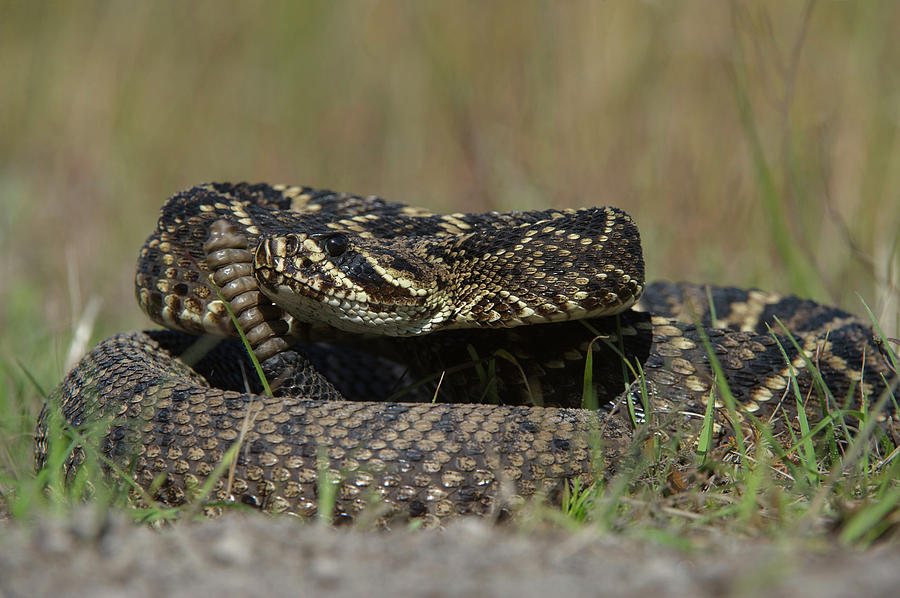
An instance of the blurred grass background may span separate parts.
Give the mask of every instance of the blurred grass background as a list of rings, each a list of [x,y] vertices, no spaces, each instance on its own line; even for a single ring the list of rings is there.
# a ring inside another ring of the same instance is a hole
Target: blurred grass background
[[[897,131],[900,104],[900,4],[827,2],[462,2],[0,2],[0,356],[4,384],[22,386],[19,362],[48,390],[61,377],[73,329],[91,304],[100,308],[88,342],[118,331],[149,326],[133,301],[133,261],[166,196],[202,181],[243,180],[302,184],[386,197],[447,212],[612,204],[631,212],[643,231],[649,278],[688,279],[798,293],[863,313],[857,292],[896,336],[900,175]]]

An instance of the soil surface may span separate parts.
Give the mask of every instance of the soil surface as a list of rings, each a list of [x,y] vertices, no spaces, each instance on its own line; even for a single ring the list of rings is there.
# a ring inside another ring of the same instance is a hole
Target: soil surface
[[[555,598],[566,596],[691,597],[769,596],[774,597],[897,596],[900,585],[900,546],[890,545],[859,553],[830,547],[814,551],[748,540],[722,539],[701,550],[684,551],[588,530],[577,532],[524,532],[478,520],[460,520],[439,531],[368,532],[352,529],[337,529],[291,520],[244,515],[156,530],[136,526],[118,518],[100,517],[88,514],[65,521],[47,521],[28,527],[0,521],[0,598],[62,596],[102,598],[116,596],[224,597],[301,596],[357,597],[375,595],[445,597],[505,596]]]

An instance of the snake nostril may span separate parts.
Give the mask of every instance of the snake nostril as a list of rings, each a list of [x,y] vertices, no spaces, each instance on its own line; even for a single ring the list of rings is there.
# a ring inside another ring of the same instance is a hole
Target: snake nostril
[[[332,257],[337,257],[343,254],[347,250],[349,243],[349,239],[344,234],[336,234],[326,239],[324,245],[326,252]]]

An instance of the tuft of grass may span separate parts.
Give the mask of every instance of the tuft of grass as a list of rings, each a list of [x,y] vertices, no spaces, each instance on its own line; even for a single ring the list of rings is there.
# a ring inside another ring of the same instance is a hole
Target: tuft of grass
[[[586,485],[580,480],[565,492],[562,511],[572,522],[664,542],[674,537],[691,544],[686,538],[702,538],[711,530],[741,536],[767,536],[793,541],[835,531],[834,538],[847,546],[865,547],[880,540],[897,538],[900,528],[900,451],[882,436],[880,444],[872,442],[877,414],[896,393],[890,386],[881,397],[861,397],[864,404],[872,405],[867,412],[835,408],[814,425],[805,418],[804,404],[794,377],[789,390],[797,404],[799,437],[792,438],[786,447],[777,439],[770,423],[745,412],[743,424],[731,430],[759,441],[742,447],[736,438],[732,450],[737,463],[731,462],[727,452],[708,450],[713,418],[714,395],[710,397],[698,437],[673,438],[657,444],[653,454],[642,440],[654,431],[637,429],[635,449],[640,456],[627,471],[622,472],[607,484]],[[818,392],[830,394],[812,360],[805,365],[813,370]],[[861,424],[854,434],[843,419],[851,418]],[[734,412],[725,404],[722,409],[732,423]],[[835,453],[835,435],[845,448]],[[896,360],[896,351],[887,359]]]

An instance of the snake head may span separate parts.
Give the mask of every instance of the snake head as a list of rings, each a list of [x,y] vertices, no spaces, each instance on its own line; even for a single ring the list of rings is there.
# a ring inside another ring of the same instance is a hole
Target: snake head
[[[448,318],[451,311],[444,302],[434,300],[440,295],[448,268],[429,259],[406,242],[401,244],[383,240],[376,241],[346,232],[297,233],[263,236],[254,254],[254,273],[261,291],[279,306],[301,321],[326,324],[348,332],[398,336],[418,335],[429,331]]]
[[[558,210],[508,215],[483,214],[484,225],[470,231],[454,222],[452,216],[440,221],[454,230],[377,239],[372,232],[348,232],[296,233],[262,236],[254,256],[253,271],[262,292],[301,322],[323,323],[348,332],[402,336],[411,336],[456,328],[508,327],[614,315],[631,307],[643,291],[643,260],[636,226],[627,214],[613,208],[591,208],[580,210]]]

